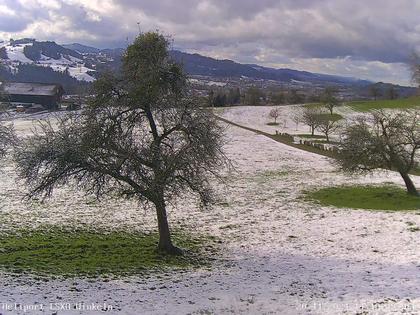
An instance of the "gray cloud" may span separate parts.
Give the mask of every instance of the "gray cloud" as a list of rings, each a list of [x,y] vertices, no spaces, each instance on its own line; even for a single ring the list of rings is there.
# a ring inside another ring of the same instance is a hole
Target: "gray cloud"
[[[420,48],[420,3],[416,0],[356,0],[352,1],[340,0],[181,0],[0,0],[0,36],[30,36],[41,39],[49,39],[61,42],[80,42],[100,47],[114,47],[126,45],[126,37],[133,39],[138,31],[137,22],[141,22],[142,30],[158,29],[173,36],[177,47],[222,58],[230,58],[243,62],[253,62],[268,65],[297,66],[314,68],[317,63],[320,71],[341,74],[349,72],[356,76],[362,63],[376,73],[363,72],[368,77],[389,74],[396,81],[408,81],[408,75],[402,65],[413,50]],[[377,66],[394,64],[400,78],[388,66]],[[329,62],[336,59],[344,62],[340,64]],[[6,8],[8,12],[2,13],[1,7]]]

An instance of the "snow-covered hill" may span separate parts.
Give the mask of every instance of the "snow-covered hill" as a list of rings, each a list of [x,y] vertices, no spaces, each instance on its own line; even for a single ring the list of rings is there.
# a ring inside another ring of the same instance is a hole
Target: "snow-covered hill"
[[[31,39],[0,41],[0,61],[13,73],[19,72],[19,66],[23,64],[29,64],[41,67],[48,67],[54,70],[68,75],[80,81],[91,82],[95,80],[94,73],[96,72],[94,63],[87,64],[84,55],[69,49],[63,47],[53,42],[41,42]]]

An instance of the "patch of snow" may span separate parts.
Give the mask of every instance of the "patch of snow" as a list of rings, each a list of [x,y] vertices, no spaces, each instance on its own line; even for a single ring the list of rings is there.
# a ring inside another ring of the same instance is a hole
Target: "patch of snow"
[[[227,85],[228,84],[224,82],[212,81],[200,80],[192,78],[188,80],[190,81],[189,82],[196,84],[201,84],[211,86],[223,87]]]
[[[214,86],[223,87],[227,85],[227,83],[221,82],[212,81],[209,81],[205,83],[210,86]]]
[[[67,69],[70,75],[80,81],[84,81],[91,82],[97,80],[86,72],[96,71],[88,68],[81,64],[75,64],[72,62],[63,58],[59,60],[50,59],[52,60],[45,60],[39,63],[39,65],[52,68],[54,71],[65,72]],[[62,59],[66,60],[67,62],[63,61]]]
[[[55,59],[50,57],[44,56],[46,55],[41,55],[41,59],[38,62],[38,63],[52,66],[55,65],[74,65],[75,63],[61,56],[60,59]]]
[[[6,50],[9,60],[12,61],[23,63],[33,63],[33,61],[26,57],[24,53],[24,47],[28,46],[32,46],[32,44],[22,44],[13,46],[9,45],[6,45]]]
[[[223,108],[220,116],[228,120],[244,126],[263,131],[271,134],[275,134],[277,130],[279,133],[300,134],[304,134],[309,132],[309,127],[300,123],[297,125],[292,119],[294,111],[300,108],[300,106],[293,105],[287,106],[239,106]],[[273,122],[273,118],[269,117],[269,113],[274,108],[278,109],[280,113],[279,117],[277,118],[278,126],[270,126],[266,124]]]
[[[94,71],[96,70],[93,70],[81,65],[76,66],[78,67],[70,67],[68,68],[70,75],[80,81],[92,82],[97,80],[86,72]]]

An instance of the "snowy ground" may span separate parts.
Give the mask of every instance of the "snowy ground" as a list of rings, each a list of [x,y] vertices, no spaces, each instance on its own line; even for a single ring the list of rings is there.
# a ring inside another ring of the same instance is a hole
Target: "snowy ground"
[[[286,133],[294,135],[299,134],[310,134],[310,128],[302,123],[295,124],[297,123],[292,119],[298,111],[302,109],[302,105],[288,105],[286,106],[238,106],[226,108],[218,108],[214,110],[216,114],[228,120],[244,126],[260,130],[271,134],[275,134],[277,130],[280,133]],[[341,106],[334,109],[334,112],[339,114],[348,120],[362,114],[353,111],[350,107],[345,106]],[[269,117],[269,112],[276,107],[281,112],[277,120],[278,126],[269,126],[268,123],[274,122],[273,118]],[[315,134],[322,135],[317,130]]]
[[[146,278],[134,277],[106,282],[83,279],[41,281],[33,279],[19,279],[7,274],[1,274],[0,291],[0,314],[16,314],[5,310],[5,304],[17,303],[28,307],[42,303],[46,305],[45,314],[52,314],[48,303],[99,303],[114,307],[110,314],[317,314],[401,314],[418,314],[420,310],[420,238],[418,233],[410,232],[407,222],[420,226],[420,212],[391,212],[338,209],[308,203],[301,198],[303,190],[347,183],[374,183],[393,182],[402,186],[402,180],[393,172],[380,172],[368,177],[347,177],[336,172],[327,158],[292,148],[255,134],[235,127],[228,127],[230,141],[226,149],[228,154],[236,163],[236,172],[231,175],[227,186],[219,186],[220,201],[212,210],[202,211],[187,199],[171,212],[170,221],[175,226],[181,224],[192,231],[217,235],[225,240],[220,260],[216,261],[212,270],[197,270],[184,273],[174,272]],[[141,230],[153,228],[155,223],[146,212],[133,203],[110,200],[100,203],[79,196],[75,192],[63,190],[46,205],[26,204],[21,200],[22,192],[19,185],[14,183],[14,168],[6,161],[0,185],[0,231],[45,224],[94,225],[99,227]],[[15,126],[22,134],[31,124],[26,121],[18,121]],[[59,311],[55,314],[93,314],[101,312],[81,312]],[[415,182],[420,185],[420,178],[414,177]],[[43,312],[29,312],[25,314],[40,314]]]

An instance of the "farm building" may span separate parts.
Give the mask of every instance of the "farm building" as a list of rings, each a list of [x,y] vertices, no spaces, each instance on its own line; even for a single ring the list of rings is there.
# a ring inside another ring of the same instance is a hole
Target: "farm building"
[[[61,100],[64,90],[61,85],[57,84],[29,83],[19,83],[12,82],[6,83],[2,86],[2,92],[7,96],[7,100],[11,103],[16,103],[32,105],[42,105],[45,109],[52,110],[57,109],[58,105]]]

